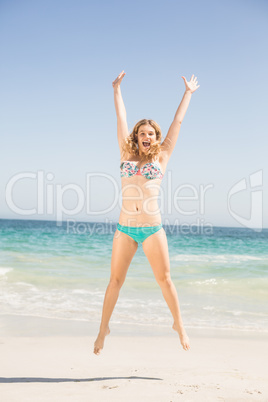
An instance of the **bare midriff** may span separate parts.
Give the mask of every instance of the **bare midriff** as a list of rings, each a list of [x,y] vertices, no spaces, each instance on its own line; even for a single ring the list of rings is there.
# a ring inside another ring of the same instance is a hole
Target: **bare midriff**
[[[161,179],[148,179],[140,175],[135,175],[131,177],[121,177],[122,189],[122,205],[119,220],[119,224],[126,226],[131,226],[135,227],[144,226],[156,226],[161,224],[161,216],[158,204],[158,199],[161,183]]]

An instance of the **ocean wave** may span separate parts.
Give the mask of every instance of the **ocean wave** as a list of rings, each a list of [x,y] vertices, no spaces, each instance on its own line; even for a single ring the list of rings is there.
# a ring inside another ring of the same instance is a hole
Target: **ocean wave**
[[[197,281],[191,282],[188,284],[193,285],[217,285],[218,283],[216,279],[214,278],[210,278],[212,279],[208,279],[203,281]]]
[[[73,294],[84,295],[94,295],[98,296],[103,295],[103,292],[102,292],[97,289],[93,291],[82,289],[74,289],[70,292]]]
[[[227,263],[237,263],[249,261],[260,261],[267,260],[267,256],[266,258],[254,256],[247,255],[231,254],[219,254],[215,255],[211,254],[179,254],[170,258],[171,261],[194,262],[204,262]]]

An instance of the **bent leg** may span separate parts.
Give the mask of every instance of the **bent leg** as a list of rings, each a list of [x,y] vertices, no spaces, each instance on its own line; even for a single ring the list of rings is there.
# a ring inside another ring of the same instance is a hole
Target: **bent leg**
[[[111,260],[111,271],[110,280],[106,290],[102,311],[102,315],[99,333],[94,345],[94,353],[99,354],[101,349],[103,348],[105,336],[109,334],[109,322],[118,298],[120,289],[124,282],[128,269],[133,257],[135,254],[139,244],[129,236],[116,230],[113,241],[112,255]]]
[[[174,284],[171,279],[170,272],[170,267],[167,238],[163,228],[147,238],[142,244],[144,252],[151,266],[157,282],[161,288],[164,297],[174,319],[173,329],[179,333],[181,344],[186,351],[190,348],[189,343],[189,339],[184,328],[182,320],[177,292]]]

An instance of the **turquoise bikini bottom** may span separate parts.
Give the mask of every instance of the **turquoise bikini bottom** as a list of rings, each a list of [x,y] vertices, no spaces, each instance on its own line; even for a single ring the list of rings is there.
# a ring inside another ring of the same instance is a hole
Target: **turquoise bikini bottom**
[[[126,234],[136,241],[137,243],[141,243],[145,241],[149,236],[155,233],[161,229],[162,228],[162,224],[156,226],[144,227],[136,227],[126,226],[120,225],[118,222],[117,227],[117,229],[122,232]]]

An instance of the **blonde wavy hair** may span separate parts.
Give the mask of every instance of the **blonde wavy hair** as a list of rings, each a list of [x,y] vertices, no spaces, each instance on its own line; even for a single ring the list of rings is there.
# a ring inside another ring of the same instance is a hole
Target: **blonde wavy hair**
[[[153,127],[156,133],[156,141],[152,144],[151,144],[150,148],[146,154],[144,154],[144,159],[150,161],[159,155],[161,151],[161,145],[162,135],[160,126],[153,120],[149,119],[143,119],[136,123],[132,131],[129,136],[125,138],[125,141],[122,147],[123,154],[129,154],[137,156],[139,155],[138,138],[138,131],[141,126],[148,124]]]

